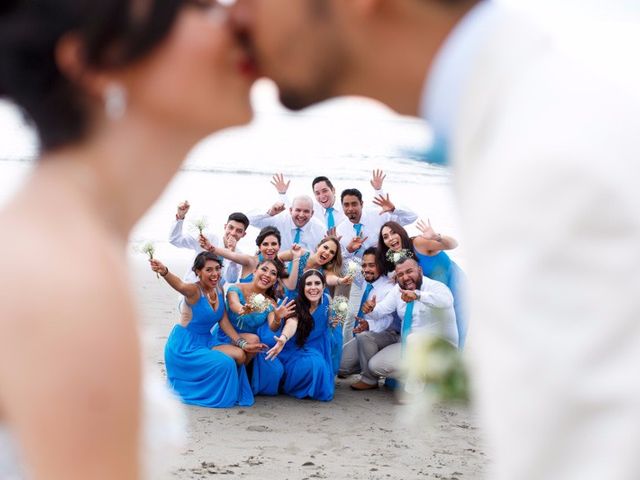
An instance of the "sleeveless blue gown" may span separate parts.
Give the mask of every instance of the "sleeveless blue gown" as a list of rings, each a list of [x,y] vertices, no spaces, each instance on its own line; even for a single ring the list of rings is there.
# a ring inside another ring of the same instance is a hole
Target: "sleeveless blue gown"
[[[332,330],[331,337],[332,366],[334,374],[337,374],[341,362],[343,345],[343,335],[341,326],[338,326]],[[300,279],[304,273],[310,254],[308,251],[300,257],[298,272],[298,279]],[[296,289],[290,290],[285,287],[285,295],[289,300],[297,298],[298,293],[296,284]],[[325,294],[329,296],[329,289],[325,286]],[[318,269],[324,273],[324,269],[322,267]]]
[[[252,282],[254,277],[254,273],[252,272],[246,276],[240,279],[239,279],[238,283],[250,283]],[[258,262],[262,262],[264,259],[263,255],[260,253],[258,256]]]
[[[314,326],[303,347],[299,348],[296,342],[297,335],[293,336],[285,345],[279,356],[283,363],[285,371],[282,389],[285,394],[298,398],[310,398],[322,401],[329,401],[333,399],[335,387],[334,380],[334,372],[332,364],[331,343],[332,329],[329,325],[329,305],[330,297],[325,294],[321,303],[312,315],[314,322]]]
[[[272,360],[266,360],[265,353],[257,353],[252,362],[252,371],[250,383],[254,395],[277,395],[284,368],[279,358]],[[247,315],[240,316],[228,308],[228,318],[238,333],[252,333],[258,335],[262,343],[266,344],[270,348],[275,345],[274,336],[279,336],[279,331],[274,332],[270,328],[267,321],[269,313],[274,310],[272,305],[268,310],[261,312],[253,312]],[[240,288],[235,285],[228,287],[228,292],[235,292],[238,296],[241,303],[246,304],[245,298]],[[219,328],[217,335],[218,341],[222,343],[230,343],[231,339]]]
[[[451,290],[454,300],[454,308],[459,339],[459,346],[460,350],[464,347],[468,325],[465,313],[464,302],[464,292],[466,277],[462,270],[443,250],[433,256],[425,255],[416,251],[417,259],[423,270],[423,274],[429,278],[444,283]]]
[[[184,403],[206,407],[221,408],[237,406],[253,406],[254,400],[244,365],[238,367],[234,360],[223,352],[210,349],[220,343],[209,331],[223,316],[225,307],[224,296],[220,291],[218,308],[214,311],[206,297],[202,295],[196,304],[190,306],[192,310],[192,319],[186,327],[175,325],[166,343],[164,353],[169,384],[180,397]]]

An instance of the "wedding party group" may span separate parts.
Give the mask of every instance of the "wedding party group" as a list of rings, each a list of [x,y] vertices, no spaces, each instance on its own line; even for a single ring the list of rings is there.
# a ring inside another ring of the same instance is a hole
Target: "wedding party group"
[[[271,182],[280,196],[274,204],[248,213],[234,212],[229,215],[220,238],[208,230],[205,219],[192,219],[186,230],[184,222],[191,205],[186,201],[178,205],[169,240],[173,246],[194,250],[193,268],[181,278],[156,258],[149,258],[151,268],[182,296],[179,321],[170,333],[165,349],[165,363],[169,384],[185,403],[209,407],[252,406],[255,395],[283,395],[327,401],[333,400],[335,376],[361,375],[350,387],[357,391],[378,388],[381,379],[394,389],[398,377],[403,349],[409,335],[420,331],[444,339],[456,348],[463,346],[466,333],[462,294],[463,272],[445,251],[457,247],[456,239],[435,232],[429,221],[415,224],[422,234],[411,238],[405,227],[419,220],[413,211],[396,206],[383,190],[384,171],[372,171],[373,206],[366,206],[362,191],[348,187],[338,194],[330,178],[318,176],[311,182],[312,195],[299,195],[290,200],[287,195],[290,183],[282,174],[275,174]],[[259,230],[254,251],[243,253],[236,247],[251,225]]]
[[[364,96],[382,102],[398,114],[422,117],[429,124],[436,149],[425,159],[450,164],[465,246],[473,340],[466,345],[476,407],[491,460],[491,478],[502,480],[640,478],[640,387],[636,369],[640,359],[640,201],[639,82],[629,81],[636,46],[608,22],[584,23],[585,1],[556,22],[556,32],[533,19],[504,1],[480,0],[6,0],[0,3],[0,96],[21,111],[40,143],[33,170],[0,211],[0,298],[0,472],[5,478],[138,480],[149,448],[143,434],[167,423],[166,416],[149,420],[146,412],[169,392],[145,389],[136,306],[126,267],[127,242],[132,228],[162,193],[191,149],[201,140],[226,128],[249,124],[253,117],[250,89],[261,76],[275,83],[283,107],[296,111],[339,96]],[[264,207],[258,215],[230,215],[222,242],[198,236],[191,280],[183,280],[155,260],[150,266],[184,297],[180,320],[168,339],[166,361],[170,382],[186,402],[219,405],[250,404],[255,394],[284,394],[330,400],[334,375],[361,371],[355,389],[375,388],[380,378],[393,378],[406,340],[417,330],[434,324],[449,345],[464,345],[466,317],[456,291],[460,271],[443,252],[456,243],[423,222],[420,235],[411,238],[404,229],[416,216],[392,204],[393,195],[378,194],[374,213],[364,207],[364,194],[348,186],[337,195],[328,178],[313,184],[314,201],[303,196]],[[261,229],[256,251],[240,253],[234,244],[252,225]],[[629,22],[636,20],[634,2],[611,0],[601,9],[618,8]],[[591,49],[575,33],[590,32]],[[178,209],[178,224],[188,209],[185,203]]]

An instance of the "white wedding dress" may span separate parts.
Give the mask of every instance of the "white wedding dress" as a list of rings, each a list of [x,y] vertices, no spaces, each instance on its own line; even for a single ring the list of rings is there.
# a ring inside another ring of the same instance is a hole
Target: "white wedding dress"
[[[141,455],[143,478],[148,479],[155,479],[164,478],[175,457],[180,451],[184,445],[186,426],[186,419],[184,408],[179,401],[169,390],[161,379],[154,373],[146,372],[143,391],[143,421],[141,441]],[[0,480],[28,480],[29,477],[22,466],[18,450],[7,428],[0,424]]]

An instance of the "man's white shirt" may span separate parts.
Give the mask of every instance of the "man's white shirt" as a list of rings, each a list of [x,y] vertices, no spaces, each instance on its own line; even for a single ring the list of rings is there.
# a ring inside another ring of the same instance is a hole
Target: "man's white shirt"
[[[375,294],[376,301],[381,301],[388,296],[394,287],[394,283],[386,276],[382,275],[371,284],[373,288],[371,290],[367,298],[370,301]],[[382,315],[378,317],[377,316],[373,316],[369,313],[362,316],[363,319],[366,320],[369,326],[369,331],[374,332],[381,332],[386,330],[393,324],[394,318],[393,314]],[[367,287],[366,281],[362,286],[363,290]]]
[[[458,347],[458,337],[455,314],[453,307],[453,296],[447,285],[423,276],[420,292],[420,298],[414,302],[410,334],[419,332],[432,334],[441,337]],[[377,303],[374,309],[369,315],[371,319],[379,319],[396,312],[402,321],[408,305],[401,298],[400,285],[395,285],[385,297]]]
[[[191,235],[185,234],[183,230],[184,220],[176,220],[170,232],[169,238],[169,242],[176,247],[181,248],[190,249],[194,251],[196,255],[203,251],[199,243],[198,239]],[[225,259],[223,261],[222,278],[225,283],[236,283],[242,270],[242,266]],[[215,234],[206,231],[202,233],[209,241],[214,246],[218,247],[223,245]],[[183,277],[183,280],[188,283],[195,283],[198,279],[193,271],[190,268]]]
[[[380,230],[385,222],[390,221],[394,221],[404,226],[412,223],[417,220],[418,216],[413,212],[405,209],[397,208],[392,213],[386,212],[380,215],[380,210],[376,208],[365,207],[363,208],[361,217],[358,223],[362,225],[361,236],[367,238],[360,249],[355,252],[348,252],[347,247],[356,235],[355,225],[347,217],[336,227],[336,233],[338,237],[342,237],[340,241],[343,248],[343,255],[347,258],[356,257],[361,258],[364,251],[369,247],[377,245]]]
[[[326,229],[318,220],[313,217],[302,227],[297,227],[294,223],[292,218],[290,212],[285,210],[277,215],[271,216],[266,213],[253,213],[248,215],[251,225],[260,228],[271,226],[277,227],[281,235],[281,250],[287,250],[291,248],[294,242],[297,232],[297,228],[301,228],[298,244],[309,251],[314,252],[317,246],[326,235]]]

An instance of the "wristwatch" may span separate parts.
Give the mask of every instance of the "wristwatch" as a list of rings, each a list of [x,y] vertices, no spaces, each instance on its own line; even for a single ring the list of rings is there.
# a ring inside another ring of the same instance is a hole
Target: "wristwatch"
[[[416,299],[419,300],[420,300],[421,296],[421,294],[420,290],[415,290],[414,293],[416,295]]]

